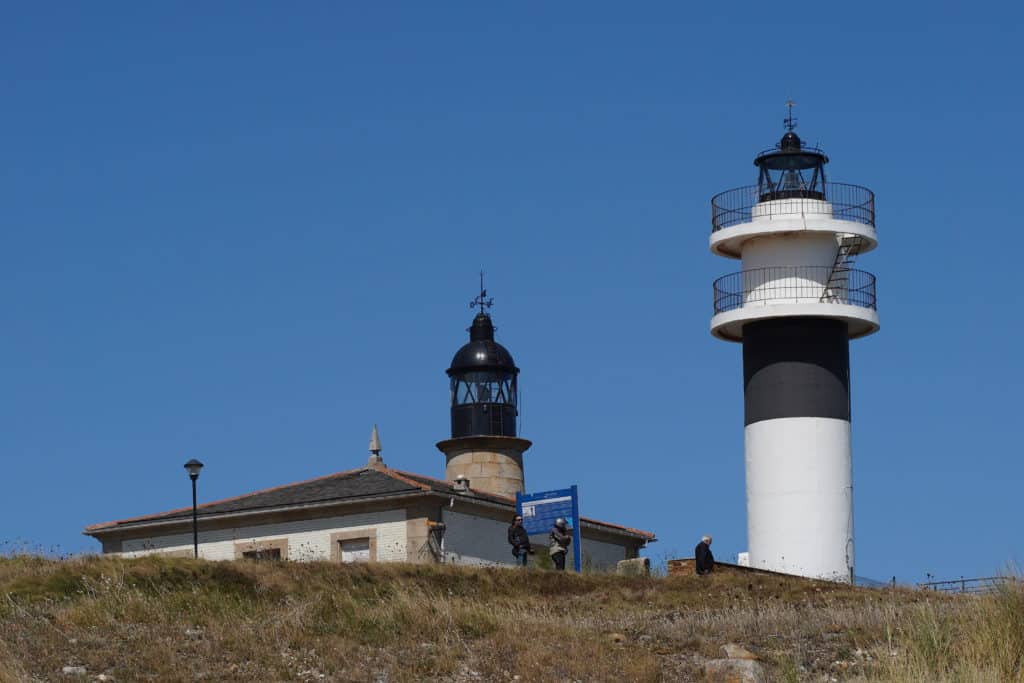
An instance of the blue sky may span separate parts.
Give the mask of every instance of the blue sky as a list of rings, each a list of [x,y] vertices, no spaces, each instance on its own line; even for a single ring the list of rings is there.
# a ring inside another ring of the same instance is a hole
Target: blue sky
[[[1019,499],[1024,470],[1020,445],[1020,278],[1022,14],[1014,3],[902,9],[897,3],[846,5],[531,3],[509,6],[410,3],[146,5],[136,3],[8,5],[0,30],[0,444],[7,484],[0,502],[4,541],[75,552],[99,547],[79,532],[87,524],[189,504],[186,459],[205,461],[199,495],[206,500],[361,466],[372,423],[379,423],[388,465],[437,476],[444,464],[433,444],[448,435],[446,365],[465,338],[479,269],[485,269],[499,336],[520,365],[528,487],[537,490],[578,482],[586,515],[655,530],[654,559],[689,554],[701,533],[713,533],[720,558],[745,549],[741,348],[710,337],[711,281],[739,266],[707,251],[711,195],[756,180],[751,158],[780,137],[787,97],[798,101],[799,133],[829,152],[831,179],[868,186],[877,194],[880,247],[858,263],[877,276],[881,333],[852,344],[855,508],[859,575],[906,580],[986,575],[1024,557]]]

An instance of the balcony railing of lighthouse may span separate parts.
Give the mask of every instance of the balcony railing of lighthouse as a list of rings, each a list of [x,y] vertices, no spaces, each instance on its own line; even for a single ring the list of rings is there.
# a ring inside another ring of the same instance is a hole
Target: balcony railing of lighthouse
[[[795,303],[831,303],[852,305],[876,310],[875,276],[865,271],[853,269],[836,272],[829,266],[770,266],[731,273],[719,278],[713,284],[715,314],[733,310],[744,306]]]
[[[806,198],[788,198],[778,201],[761,201],[758,185],[735,188],[721,193],[712,197],[712,232],[751,221],[755,218],[795,217],[807,214],[821,214],[824,206],[830,206],[830,217],[837,220],[852,221],[875,227],[875,208],[873,192],[866,188],[850,184],[829,182],[824,184],[824,199]]]

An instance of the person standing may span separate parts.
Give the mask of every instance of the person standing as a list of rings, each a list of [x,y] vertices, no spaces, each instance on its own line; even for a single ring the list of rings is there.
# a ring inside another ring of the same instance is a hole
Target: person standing
[[[707,575],[713,572],[714,566],[714,558],[710,548],[712,541],[712,537],[708,535],[704,535],[695,549],[695,561],[696,573],[699,575]]]
[[[508,541],[512,548],[512,553],[515,558],[517,563],[521,563],[523,567],[527,566],[527,556],[534,552],[531,546],[529,536],[523,525],[523,518],[519,515],[515,515],[511,524],[508,529]]]
[[[568,548],[572,541],[572,533],[568,528],[565,518],[559,518],[555,520],[554,525],[549,534],[550,544],[549,553],[556,569],[560,571],[565,571],[566,559]]]

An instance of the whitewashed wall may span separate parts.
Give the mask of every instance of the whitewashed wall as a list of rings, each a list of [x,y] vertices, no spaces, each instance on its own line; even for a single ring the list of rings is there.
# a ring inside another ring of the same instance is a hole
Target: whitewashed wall
[[[405,561],[407,557],[406,516],[404,508],[379,512],[303,520],[273,524],[248,526],[199,532],[199,553],[201,558],[213,560],[230,560],[235,558],[234,545],[239,542],[269,541],[288,539],[288,560],[329,560],[331,556],[330,535],[335,532],[377,529],[377,561]],[[193,546],[192,533],[186,533],[123,541],[121,556],[137,557],[158,552],[191,551]]]
[[[331,556],[330,535],[336,532],[377,529],[377,561],[406,561],[408,556],[406,514],[404,509],[262,525],[254,525],[199,532],[200,558],[214,560],[230,560],[235,558],[235,544],[287,539],[288,543],[288,559],[295,561],[329,560]],[[511,565],[515,563],[507,538],[508,522],[445,509],[444,520],[447,526],[445,537],[446,562],[474,565]],[[121,556],[138,557],[155,553],[181,552],[190,554],[192,550],[192,534],[188,532],[123,541]],[[583,538],[584,565],[595,570],[609,570],[627,555],[625,546]],[[547,551],[548,541],[547,533],[530,537],[538,553]]]

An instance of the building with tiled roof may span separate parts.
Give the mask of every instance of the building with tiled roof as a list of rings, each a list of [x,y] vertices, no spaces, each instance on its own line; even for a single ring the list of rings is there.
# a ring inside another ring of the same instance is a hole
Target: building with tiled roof
[[[470,329],[470,341],[457,352],[448,373],[451,385],[451,438],[436,444],[446,457],[446,480],[391,469],[384,464],[376,426],[371,437],[369,461],[363,467],[190,507],[91,525],[83,531],[101,542],[103,551],[131,557],[155,553],[211,559],[280,559],[297,560],[441,562],[471,564],[512,564],[514,560],[505,532],[516,509],[515,493],[525,491],[523,455],[532,442],[518,437],[518,372],[510,353],[494,340],[494,330],[483,291],[477,301],[481,308]],[[609,568],[619,561],[637,557],[640,550],[656,538],[649,532],[582,517],[579,521],[583,567]],[[546,549],[546,538],[534,538],[534,544]]]

